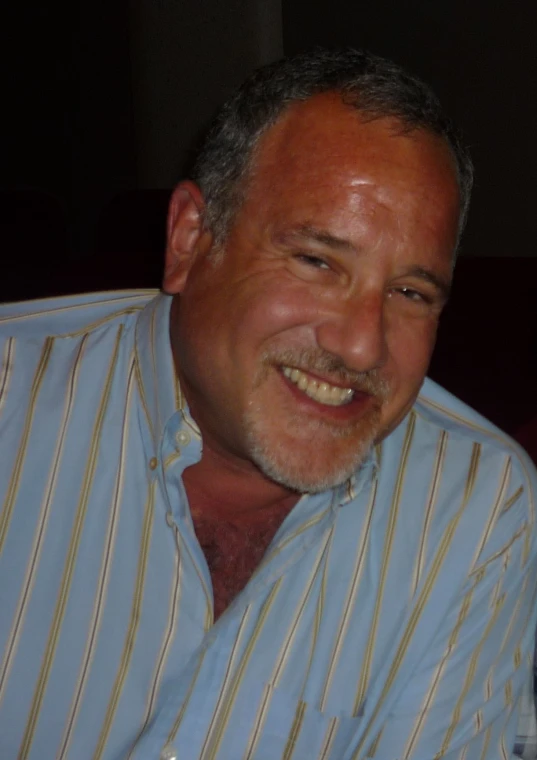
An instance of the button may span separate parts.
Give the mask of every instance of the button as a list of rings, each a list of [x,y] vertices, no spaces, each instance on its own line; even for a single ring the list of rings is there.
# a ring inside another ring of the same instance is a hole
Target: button
[[[167,744],[162,750],[159,757],[159,760],[178,760],[178,753],[174,746]]]
[[[174,521],[172,513],[168,511],[166,514],[166,521],[167,525],[171,528],[175,527],[175,521]]]
[[[158,465],[158,461],[156,457],[152,457],[149,462],[149,465],[150,469],[154,471],[156,469]]]
[[[176,433],[175,438],[176,444],[178,448],[185,446],[187,446],[191,439],[189,432],[185,430],[181,430]]]

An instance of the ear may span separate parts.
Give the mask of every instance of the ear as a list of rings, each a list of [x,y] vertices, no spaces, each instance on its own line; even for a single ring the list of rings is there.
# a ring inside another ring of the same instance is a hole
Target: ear
[[[165,258],[165,267],[163,279],[163,291],[173,296],[182,291],[194,262],[200,251],[206,251],[212,244],[211,235],[203,227],[203,213],[205,206],[202,194],[197,185],[190,181],[184,181],[177,186],[172,195],[169,206],[167,222],[167,240]]]

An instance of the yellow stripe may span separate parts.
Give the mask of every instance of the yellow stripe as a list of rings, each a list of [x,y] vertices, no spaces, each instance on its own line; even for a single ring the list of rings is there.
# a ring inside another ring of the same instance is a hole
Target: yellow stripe
[[[105,604],[108,583],[114,550],[120,507],[124,484],[126,464],[126,450],[128,438],[130,410],[134,381],[134,357],[130,361],[126,392],[122,430],[119,451],[119,463],[103,550],[103,555],[92,616],[89,626],[89,632],[76,686],[70,709],[68,714],[57,760],[63,760],[68,750],[90,669],[90,665],[96,644]]]
[[[501,756],[503,760],[509,760],[509,759],[511,755],[510,750],[507,749],[505,742],[505,730],[504,730],[501,735],[500,740],[500,748]]]
[[[450,521],[440,542],[429,573],[424,583],[409,620],[380,696],[353,756],[353,760],[357,760],[364,744],[375,722],[384,702],[392,687],[393,682],[403,661],[425,606],[434,587],[439,573],[452,541],[458,524],[471,496],[476,479],[480,456],[481,446],[476,443],[473,447],[461,505],[458,511]]]
[[[135,353],[136,361],[135,370],[140,399],[147,423],[150,431],[151,437],[155,445],[157,444],[154,426],[149,410],[145,394],[145,390],[142,377],[140,364],[140,360],[137,347],[135,345]]]
[[[490,757],[489,752],[489,746],[490,744],[492,727],[490,725],[485,732],[483,746],[482,751],[480,756],[480,760],[486,760]]]
[[[362,576],[370,538],[370,533],[379,482],[375,479],[371,487],[370,496],[360,538],[358,543],[356,561],[352,577],[343,606],[343,615],[337,633],[320,699],[320,711],[324,710],[341,652],[354,610],[356,595]]]
[[[291,760],[302,726],[306,707],[306,704],[301,699],[298,703],[293,722],[284,751],[282,756],[282,760]]]
[[[167,743],[172,743],[174,740],[188,706],[190,700],[200,671],[206,654],[206,650],[203,650],[199,657],[197,666],[190,683],[189,688],[179,712],[167,738]],[[136,748],[134,745],[129,755],[128,760],[130,760],[132,753]]]
[[[506,513],[517,501],[524,492],[524,487],[521,485],[515,492],[506,502],[502,510],[502,515]]]
[[[226,725],[230,715],[246,669],[257,640],[278,593],[282,582],[281,577],[274,585],[260,611],[259,617],[245,649],[242,655],[236,673],[228,685],[227,678],[222,687],[219,699],[201,756],[206,760],[216,760],[220,744],[226,729]],[[206,757],[204,753],[206,747],[210,747]]]
[[[19,760],[23,760],[27,757],[32,743],[40,709],[53,661],[74,571],[77,553],[84,523],[85,515],[97,462],[100,438],[107,406],[109,400],[113,377],[118,355],[122,331],[121,326],[118,331],[112,356],[92,435],[92,440],[81,493],[77,509],[61,583],[50,631],[26,726],[19,755]]]
[[[389,514],[387,522],[387,529],[382,554],[382,561],[377,594],[372,622],[370,628],[357,690],[354,702],[352,715],[357,715],[360,707],[364,701],[368,688],[375,644],[377,639],[377,633],[382,606],[384,589],[391,560],[391,554],[406,471],[415,428],[416,416],[412,411],[409,417],[402,448],[399,467]]]
[[[451,740],[461,716],[462,706],[475,678],[478,660],[482,649],[489,634],[496,622],[505,601],[504,595],[497,603],[493,612],[478,643],[474,648],[469,662],[465,679],[460,695],[453,711],[451,723],[447,730],[440,751],[446,753],[449,747]]]
[[[493,507],[490,511],[488,519],[483,531],[480,542],[476,546],[471,574],[476,571],[475,566],[479,559],[483,550],[487,543],[501,513],[510,478],[512,466],[510,458],[508,458],[505,463],[502,471]],[[480,566],[480,569],[490,562],[490,558],[487,562]]]
[[[319,633],[324,614],[327,584],[328,561],[332,546],[334,529],[332,528],[329,547],[327,553],[327,557],[323,564],[323,569],[320,592],[318,598],[316,607],[310,645],[310,653],[301,693],[302,698],[309,679],[314,659],[314,655],[317,650]]]
[[[251,760],[256,750],[264,726],[273,692],[273,688],[272,684],[266,684],[263,693],[259,709],[252,726],[243,758],[241,760]]]
[[[144,289],[136,291],[111,291],[109,292],[126,293],[121,297],[112,299],[108,298],[103,298],[99,300],[85,300],[81,303],[75,304],[69,304],[60,307],[48,308],[35,312],[31,311],[31,306],[41,302],[46,303],[57,301],[57,297],[41,299],[36,299],[24,302],[24,305],[28,310],[22,314],[0,317],[0,323],[6,323],[19,322],[33,319],[38,320],[43,317],[48,318],[68,312],[75,312],[79,310],[91,309],[103,305],[110,305],[119,304],[131,300],[137,300],[142,296],[146,296],[148,302],[153,297],[158,294],[159,290]],[[67,300],[74,300],[81,297],[79,295],[61,297]],[[100,295],[103,293],[84,293],[83,296],[89,298],[93,295]],[[144,308],[143,306],[132,307],[135,311]],[[115,313],[117,314],[128,313],[127,309]],[[92,328],[84,328],[84,332],[90,332]],[[99,320],[93,324],[100,325]]]
[[[175,530],[175,543],[176,547],[174,575],[175,579],[170,598],[167,628],[161,647],[157,661],[157,665],[153,677],[153,681],[146,709],[146,713],[139,731],[133,745],[133,749],[146,729],[152,715],[155,703],[164,671],[164,668],[177,626],[178,615],[181,596],[182,565],[177,534]]]
[[[220,691],[206,735],[200,756],[207,760],[205,754],[206,750],[210,747],[213,731],[218,728],[218,723],[220,712],[224,706],[225,711],[226,692],[234,670],[236,660],[239,656],[242,638],[252,605],[247,605],[244,611],[240,622],[235,640],[229,656]],[[213,748],[212,756],[217,753]]]
[[[54,338],[46,338],[38,365],[33,380],[20,443],[15,460],[15,465],[13,470],[0,516],[0,554],[7,535],[19,485],[20,477],[25,460],[27,447],[37,399],[53,347]]]
[[[433,473],[426,505],[424,512],[424,517],[415,567],[413,576],[412,587],[412,596],[415,595],[420,579],[424,569],[428,536],[433,515],[442,475],[447,447],[448,435],[446,431],[442,431],[438,441],[435,461],[433,467]]]
[[[7,398],[9,385],[13,372],[13,364],[15,349],[15,339],[11,337],[6,340],[2,360],[0,367],[1,372],[0,379],[0,416],[3,409]]]
[[[157,487],[157,482],[155,478],[150,484],[149,492],[145,507],[137,571],[129,627],[127,633],[119,666],[109,700],[105,717],[99,736],[93,760],[98,760],[102,757],[115,714],[134,648],[139,622],[144,593],[145,578],[151,538],[154,513],[155,492]]]
[[[428,710],[436,694],[439,684],[444,673],[448,658],[451,656],[456,644],[461,627],[469,612],[471,605],[471,600],[476,587],[482,578],[482,574],[477,574],[474,569],[468,577],[474,576],[474,584],[465,597],[459,613],[458,619],[449,640],[447,648],[436,670],[430,687],[408,741],[403,754],[405,760],[410,757],[421,734]],[[483,535],[474,559],[474,563],[479,556],[486,541],[490,535],[491,529],[500,510],[509,476],[510,467],[505,467],[502,476],[496,497],[495,507],[491,511],[488,522],[483,531]]]
[[[56,447],[52,459],[52,464],[38,519],[32,547],[23,585],[23,590],[19,596],[18,605],[14,618],[14,622],[7,641],[4,659],[0,668],[0,701],[4,695],[4,689],[18,644],[20,634],[33,588],[49,517],[50,509],[56,487],[57,479],[67,431],[72,410],[82,357],[85,349],[86,337],[80,343],[70,374],[59,433],[57,437]]]
[[[333,535],[333,526],[318,551],[316,559],[311,568],[309,579],[305,586],[293,621],[289,628],[283,645],[280,650],[276,663],[269,681],[277,688],[283,673],[285,665],[288,659],[292,644],[294,640],[303,614],[308,600],[310,596],[321,567],[326,567],[327,559]],[[320,596],[322,597],[322,588]]]
[[[157,312],[154,309],[151,314],[151,317],[149,329],[151,354],[151,362],[154,380],[154,387],[155,391],[154,395],[154,399],[156,410],[157,430],[162,430],[163,426],[162,415],[160,405],[160,397],[157,391],[159,386],[158,379],[158,373],[155,352],[156,339],[155,338],[155,325]]]
[[[339,727],[340,720],[337,716],[330,719],[330,720],[319,755],[318,760],[329,760],[330,753]]]
[[[473,585],[464,596],[459,612],[456,624],[453,628],[449,637],[446,649],[434,672],[428,691],[423,701],[409,737],[406,744],[402,757],[406,760],[410,757],[420,737],[428,715],[428,711],[435,698],[440,683],[443,676],[449,659],[455,649],[461,628],[466,619],[471,608],[471,604],[473,595],[478,582],[476,578]]]
[[[327,514],[331,511],[332,507],[331,504],[329,507],[318,514],[314,515],[307,521],[301,525],[283,541],[268,554],[265,556],[260,564],[251,577],[254,578],[263,566],[264,566],[276,556],[282,552],[290,543],[309,529],[322,521]]]
[[[468,575],[472,576],[480,574],[483,575],[488,565],[492,563],[500,557],[523,535],[529,531],[529,526],[525,523],[519,528],[501,548],[496,551],[481,565],[471,571]]]
[[[376,754],[380,741],[384,732],[384,726],[379,732],[376,737],[372,744],[369,748],[366,754],[366,758],[373,758]]]
[[[175,535],[178,542],[178,550],[180,554],[182,550],[188,554],[191,564],[195,570],[203,590],[206,602],[205,618],[204,623],[204,630],[206,633],[213,624],[214,619],[213,608],[213,598],[203,575],[199,569],[199,564],[192,555],[189,547],[188,542],[184,541],[176,525],[174,527]]]

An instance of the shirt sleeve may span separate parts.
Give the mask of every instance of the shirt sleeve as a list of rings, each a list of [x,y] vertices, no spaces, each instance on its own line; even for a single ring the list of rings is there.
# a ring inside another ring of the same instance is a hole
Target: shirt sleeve
[[[377,739],[372,756],[386,760],[496,760],[523,756],[527,760],[536,758],[533,703],[530,687],[535,639],[537,582],[537,556],[534,525],[535,495],[535,470],[517,459],[513,460],[510,486],[496,521],[479,551],[470,573],[431,643],[391,711]]]

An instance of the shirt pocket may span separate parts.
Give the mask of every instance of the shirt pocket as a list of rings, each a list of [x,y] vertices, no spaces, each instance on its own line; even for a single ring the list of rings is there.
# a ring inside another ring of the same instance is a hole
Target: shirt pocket
[[[363,723],[362,718],[343,714],[331,714],[321,711],[279,688],[266,684],[259,699],[250,700],[235,711],[232,732],[235,740],[228,745],[229,751],[219,755],[219,760],[313,760],[341,760],[360,739],[360,730]]]

